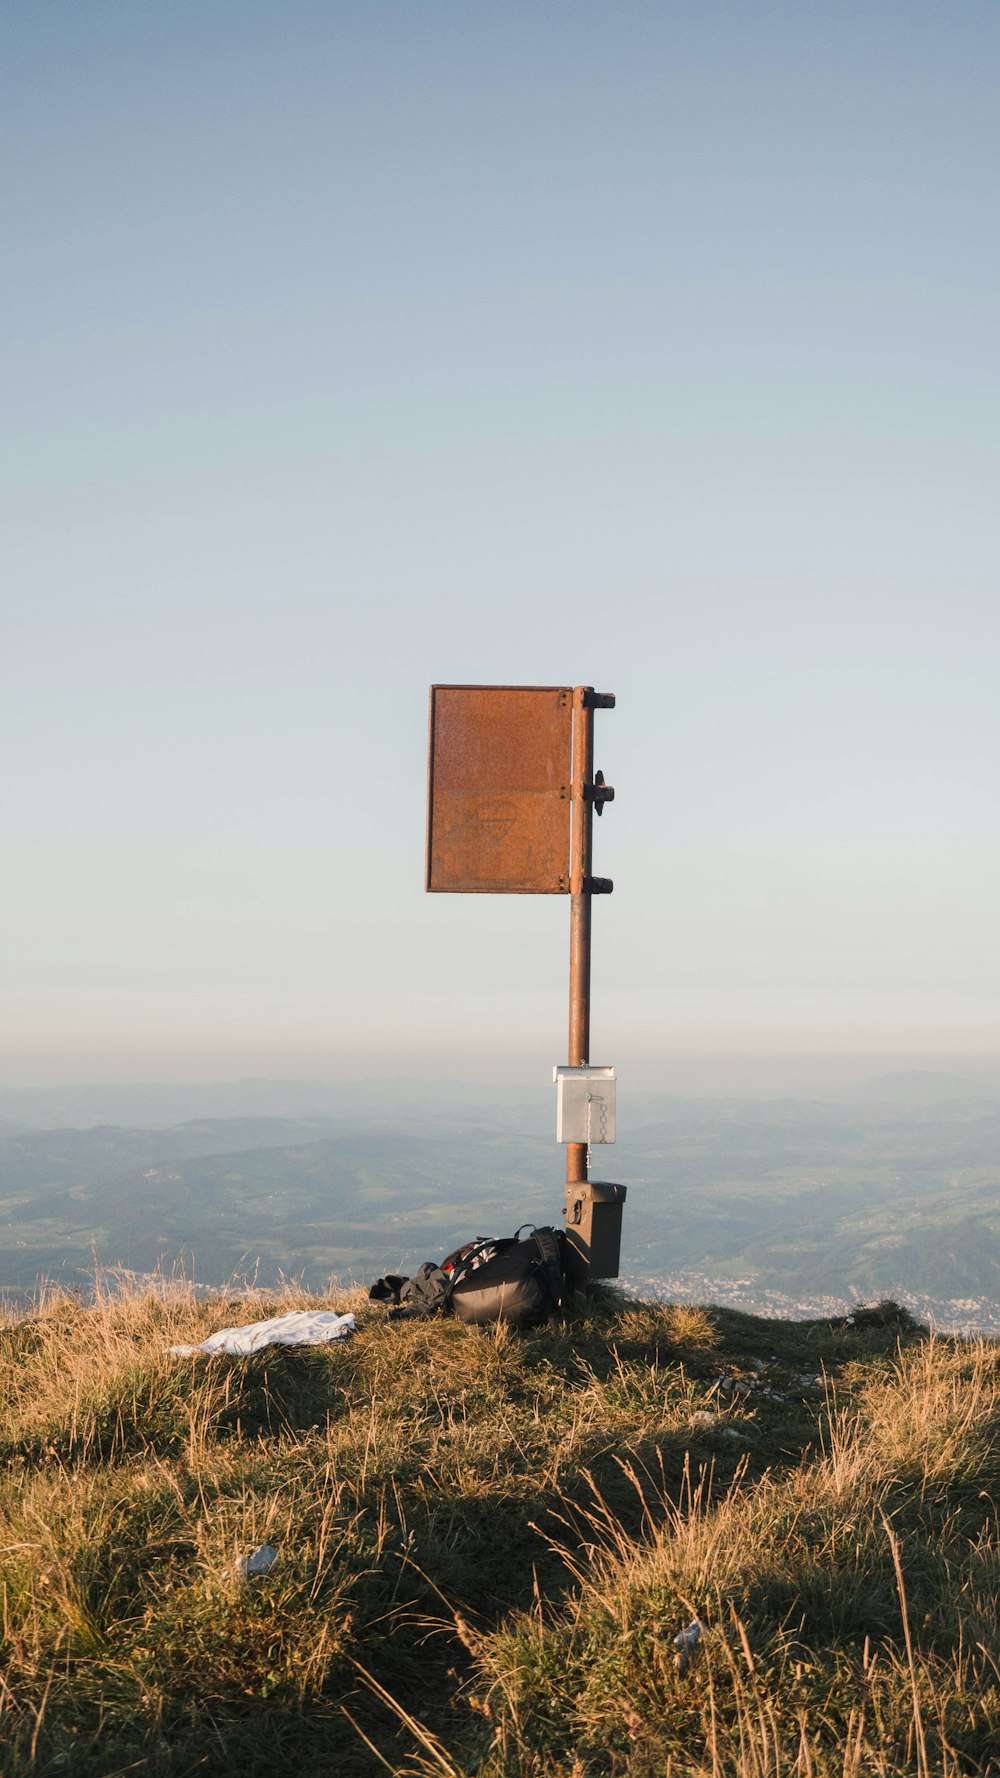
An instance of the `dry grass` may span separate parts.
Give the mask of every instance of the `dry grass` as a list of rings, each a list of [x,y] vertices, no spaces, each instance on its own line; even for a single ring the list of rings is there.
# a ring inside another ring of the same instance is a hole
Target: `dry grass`
[[[229,1323],[312,1303],[294,1288],[278,1301],[114,1290],[94,1307],[55,1294],[0,1330],[1,1739],[4,1773],[144,1774],[445,1772],[452,1778],[618,1778],[762,1778],[985,1773],[1000,1736],[997,1621],[997,1356],[994,1347],[930,1341],[900,1315],[869,1328],[797,1327],[712,1311],[634,1303],[609,1290],[577,1322],[524,1335],[473,1333],[451,1322],[390,1325],[355,1297],[360,1332],[348,1345],[207,1361],[169,1359],[165,1349]],[[265,1541],[280,1551],[266,1580],[240,1582],[234,1558]],[[688,1671],[677,1673],[673,1637],[696,1614],[708,1631]]]
[[[747,1489],[739,1479],[713,1501],[705,1476],[676,1498],[635,1478],[647,1509],[645,1538],[624,1534],[599,1495],[586,1515],[591,1534],[576,1565],[578,1587],[572,1602],[554,1613],[541,1606],[487,1638],[480,1651],[485,1711],[498,1727],[483,1772],[652,1773],[778,1778],[778,1774],[913,1774],[985,1772],[1000,1744],[1000,1556],[995,1513],[998,1473],[998,1353],[993,1345],[955,1345],[929,1339],[878,1370],[830,1420],[826,1455]],[[673,1638],[695,1616],[707,1627],[702,1657],[680,1678]]]

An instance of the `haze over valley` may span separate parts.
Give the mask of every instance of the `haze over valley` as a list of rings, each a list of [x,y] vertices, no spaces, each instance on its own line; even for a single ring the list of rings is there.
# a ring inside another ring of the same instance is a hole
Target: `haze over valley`
[[[559,1223],[562,1207],[562,1155],[553,1140],[552,1107],[544,1092],[517,1104],[469,1083],[401,1081],[339,1084],[250,1081],[225,1086],[86,1088],[0,1094],[0,1288],[29,1296],[40,1279],[87,1290],[97,1269],[178,1272],[210,1287],[247,1276],[269,1286],[291,1274],[316,1289],[332,1278],[365,1283],[386,1270],[410,1270],[474,1234],[505,1233],[524,1221]],[[1000,1075],[916,1069],[877,1076],[830,1097],[757,1097],[621,1091],[618,1145],[594,1151],[592,1174],[626,1182],[622,1281],[643,1292],[791,1315],[829,1313],[891,1294],[940,1325],[1000,1331]],[[159,1110],[155,1126],[136,1120]]]

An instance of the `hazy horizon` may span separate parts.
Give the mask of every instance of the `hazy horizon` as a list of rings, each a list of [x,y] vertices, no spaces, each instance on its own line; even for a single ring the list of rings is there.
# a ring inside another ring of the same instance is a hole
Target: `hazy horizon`
[[[42,1077],[37,1071],[6,1069],[0,1076],[0,1113],[6,1098],[110,1091],[181,1090],[226,1092],[229,1088],[306,1089],[409,1084],[446,1097],[451,1088],[479,1090],[488,1109],[491,1095],[518,1092],[530,1098],[552,1096],[551,1063],[536,1055],[401,1054],[378,1057],[302,1057],[289,1067],[289,1058],[201,1058],[201,1067],[192,1067],[190,1058],[149,1058],[143,1067],[128,1066],[127,1058],[105,1058],[88,1070],[52,1065]],[[799,1052],[664,1053],[660,1056],[593,1057],[616,1066],[620,1092],[686,1096],[809,1097],[852,1092],[884,1079],[967,1081],[989,1087],[1000,1083],[1000,1055],[983,1052]]]

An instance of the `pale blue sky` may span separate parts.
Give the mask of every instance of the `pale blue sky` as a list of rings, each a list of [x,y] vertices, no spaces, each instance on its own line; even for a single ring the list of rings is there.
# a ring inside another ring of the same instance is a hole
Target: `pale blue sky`
[[[425,897],[422,887],[427,685],[432,681],[595,683],[620,701],[599,723],[598,759],[619,793],[598,830],[598,868],[617,888],[597,909],[594,1058],[617,1062],[717,1050],[1000,1051],[997,379],[1000,10],[993,4],[452,4],[63,4],[4,9],[0,133],[4,158],[2,650],[3,818],[0,1071],[10,1080],[443,1065],[530,1073],[564,1056],[567,905],[559,898]]]

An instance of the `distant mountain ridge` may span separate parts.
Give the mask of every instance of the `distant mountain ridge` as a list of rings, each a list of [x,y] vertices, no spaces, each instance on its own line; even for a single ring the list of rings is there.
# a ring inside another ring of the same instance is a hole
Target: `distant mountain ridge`
[[[84,1084],[64,1087],[0,1088],[0,1127],[13,1126],[16,1130],[68,1128],[82,1129],[105,1125],[145,1129],[210,1120],[223,1121],[260,1117],[296,1121],[379,1113],[395,1118],[401,1113],[419,1120],[428,1113],[474,1113],[490,1100],[490,1090],[480,1084],[446,1077],[431,1081],[413,1076],[360,1079],[275,1080],[251,1077],[231,1082]]]
[[[856,1096],[870,1101],[906,1104],[939,1104],[956,1101],[1000,1103],[1000,1083],[987,1076],[981,1077],[929,1069],[907,1069],[893,1071],[874,1077],[859,1088]]]

